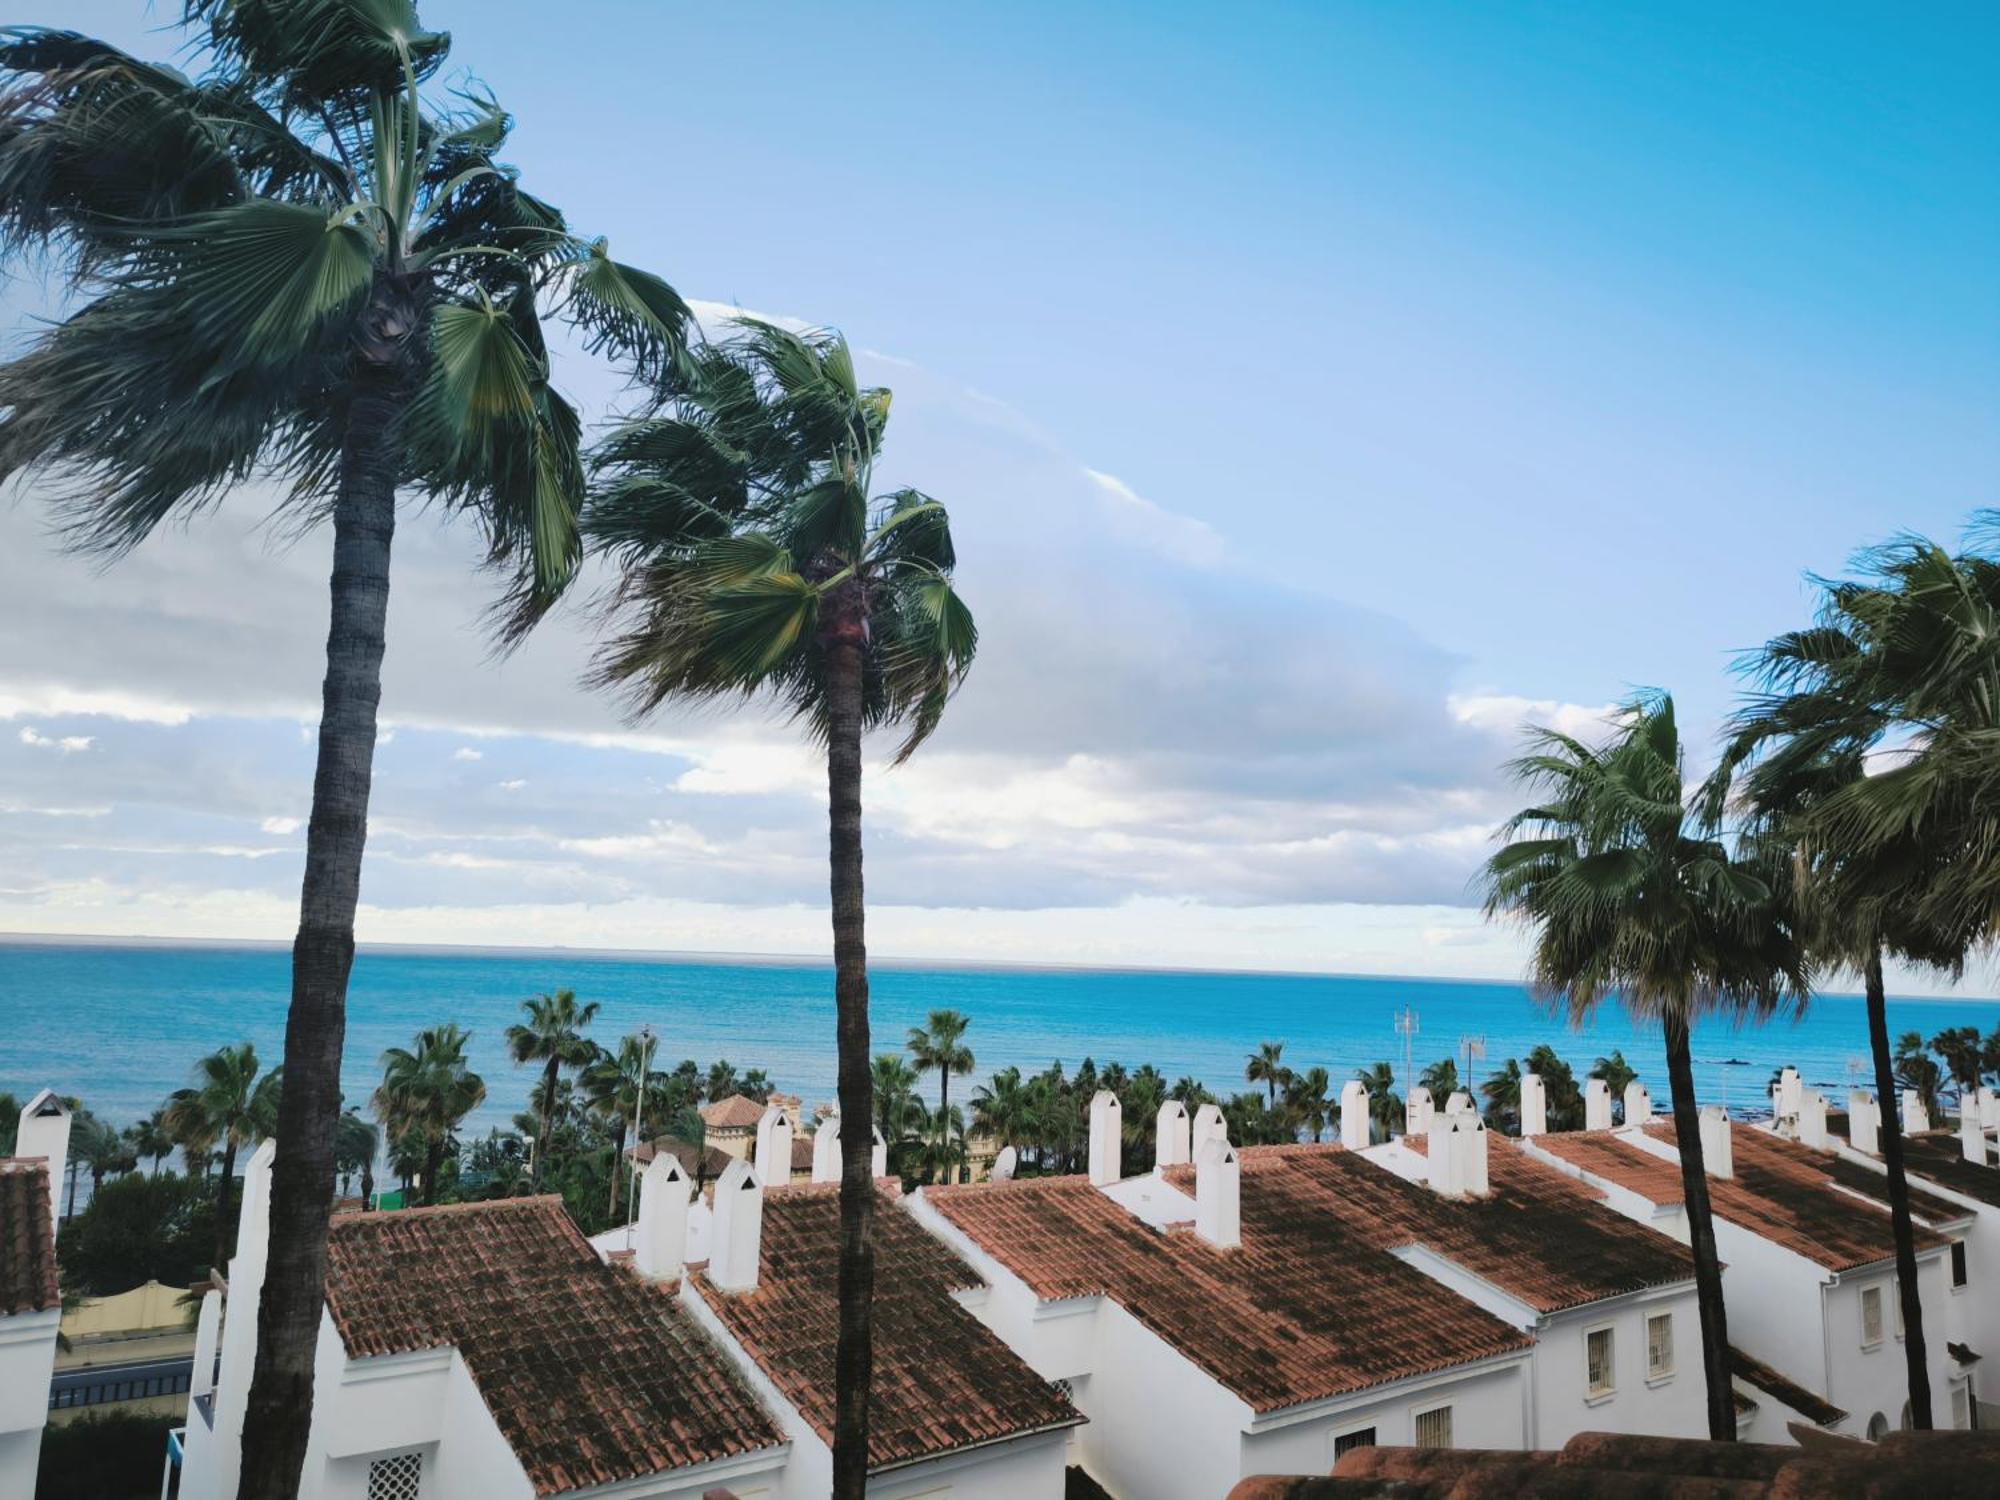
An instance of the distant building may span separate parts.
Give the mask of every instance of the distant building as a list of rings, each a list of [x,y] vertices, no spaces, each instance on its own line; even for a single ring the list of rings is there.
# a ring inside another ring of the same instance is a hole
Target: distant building
[[[704,1124],[706,1143],[737,1160],[747,1160],[751,1156],[757,1127],[765,1112],[767,1106],[740,1094],[733,1094],[723,1099],[700,1106],[699,1114]],[[796,1120],[796,1103],[789,1106]]]
[[[55,1196],[67,1158],[71,1116],[68,1107],[49,1090],[42,1090],[21,1111],[14,1156],[0,1159],[0,1497],[34,1495],[61,1315],[57,1273]]]

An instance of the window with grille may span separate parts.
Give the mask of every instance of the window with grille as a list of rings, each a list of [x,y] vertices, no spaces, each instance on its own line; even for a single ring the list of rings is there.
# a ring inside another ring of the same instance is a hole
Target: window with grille
[[[1963,1381],[1953,1382],[1951,1389],[1951,1426],[1955,1429],[1968,1429],[1972,1426],[1969,1384]]]
[[[1371,1447],[1377,1444],[1376,1428],[1370,1426],[1337,1435],[1333,1442],[1333,1457],[1336,1463],[1347,1452],[1357,1448]]]
[[[1673,1328],[1671,1312],[1647,1317],[1648,1378],[1660,1378],[1672,1374],[1674,1370]]]
[[[1416,1413],[1414,1421],[1414,1445],[1420,1448],[1452,1448],[1452,1407],[1447,1405]]]
[[[423,1456],[420,1452],[412,1451],[370,1461],[368,1475],[367,1500],[418,1500],[421,1488]]]
[[[1586,1335],[1586,1360],[1587,1394],[1593,1397],[1609,1394],[1615,1387],[1613,1364],[1613,1330],[1608,1327],[1589,1331]]]
[[[1864,1288],[1861,1293],[1862,1341],[1864,1346],[1880,1343],[1883,1336],[1882,1291],[1879,1286]]]
[[[1955,1288],[1967,1286],[1969,1279],[1969,1275],[1966,1246],[1965,1242],[1961,1240],[1950,1243],[1950,1254],[1951,1285]]]

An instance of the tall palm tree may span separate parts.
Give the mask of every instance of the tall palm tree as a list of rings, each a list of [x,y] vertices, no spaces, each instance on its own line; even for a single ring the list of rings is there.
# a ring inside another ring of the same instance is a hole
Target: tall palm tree
[[[1980,1084],[1982,1069],[1982,1041],[1977,1028],[1972,1025],[1953,1028],[1945,1028],[1929,1039],[1928,1047],[1942,1062],[1957,1094],[1961,1111],[1968,1107],[1972,1094]]]
[[[1571,1131],[1581,1129],[1584,1122],[1582,1094],[1571,1069],[1549,1044],[1543,1043],[1531,1049],[1525,1060],[1526,1067],[1543,1080],[1548,1128],[1552,1131]]]
[[[994,1072],[987,1083],[975,1087],[972,1102],[974,1128],[992,1137],[999,1146],[1015,1146],[1017,1150],[1030,1145],[1033,1131],[1032,1100],[1017,1065]]]
[[[672,1114],[668,1092],[669,1076],[650,1068],[655,1040],[649,1035],[630,1034],[622,1038],[615,1053],[599,1047],[578,1078],[589,1110],[612,1129],[612,1162],[609,1177],[608,1210],[615,1218],[619,1202],[620,1180],[628,1134],[636,1134],[640,1121],[640,1110],[647,1105],[656,1116]]]
[[[1909,1031],[1899,1035],[1893,1057],[1895,1078],[1901,1088],[1917,1095],[1926,1116],[1935,1122],[1942,1113],[1942,1084],[1945,1076],[1937,1061],[1931,1057],[1920,1032]]]
[[[1244,1072],[1245,1080],[1253,1084],[1261,1082],[1267,1086],[1267,1107],[1275,1109],[1278,1089],[1291,1081],[1293,1071],[1282,1063],[1283,1042],[1267,1042],[1259,1043],[1257,1051],[1249,1055]]]
[[[930,735],[971,662],[977,637],[971,614],[951,587],[955,559],[944,507],[913,489],[876,497],[872,474],[889,413],[889,392],[859,387],[846,340],[830,332],[795,333],[745,318],[723,342],[699,350],[659,411],[612,436],[601,450],[585,530],[623,569],[614,607],[620,631],[597,659],[596,681],[626,693],[636,714],[672,701],[760,696],[789,710],[827,750],[840,1109],[849,1122],[872,1119],[861,835],[862,737],[869,728],[902,731],[895,759],[904,760]],[[844,1131],[832,1487],[840,1500],[862,1495],[867,1467],[867,1397],[872,1369],[873,1208],[867,1131]]]
[[[164,1105],[128,1127],[123,1135],[137,1158],[152,1161],[150,1176],[156,1178],[160,1162],[172,1153],[178,1145],[166,1123]]]
[[[909,1146],[923,1137],[926,1124],[926,1113],[916,1093],[920,1078],[916,1070],[899,1054],[883,1053],[876,1056],[871,1065],[871,1091],[874,1128],[879,1130],[886,1145],[891,1175],[896,1175]],[[845,1150],[845,1133],[841,1142]]]
[[[1460,1091],[1460,1082],[1455,1058],[1445,1057],[1427,1066],[1419,1075],[1418,1085],[1427,1090],[1437,1108],[1442,1109],[1452,1095]]]
[[[1329,1095],[1331,1081],[1327,1068],[1314,1066],[1292,1076],[1286,1088],[1286,1109],[1293,1126],[1310,1132],[1315,1143],[1319,1142],[1332,1120],[1334,1107]]]
[[[1632,1015],[1660,1023],[1665,1039],[1685,1204],[1696,1274],[1711,1439],[1732,1440],[1736,1432],[1725,1314],[1700,1134],[1689,1039],[1691,1027],[1706,1013],[1755,1018],[1805,1001],[1811,975],[1789,912],[1768,866],[1733,850],[1721,837],[1705,798],[1689,797],[1672,699],[1657,693],[1628,704],[1604,747],[1595,748],[1549,729],[1532,730],[1530,751],[1509,769],[1541,799],[1509,820],[1484,871],[1487,914],[1517,917],[1533,929],[1532,980],[1535,992],[1579,1024],[1614,994]]]
[[[936,1120],[950,1117],[949,1082],[951,1076],[968,1076],[974,1068],[974,1053],[962,1040],[970,1022],[963,1014],[951,1009],[938,1009],[929,1012],[926,1025],[909,1029],[906,1047],[919,1074],[935,1070],[939,1078],[940,1102]]]
[[[1612,1112],[1620,1124],[1624,1123],[1624,1097],[1626,1088],[1638,1079],[1637,1073],[1624,1058],[1621,1049],[1614,1049],[1609,1055],[1598,1057],[1586,1077],[1606,1083]]]
[[[221,1148],[221,1170],[216,1202],[214,1266],[219,1271],[226,1265],[235,1227],[232,1199],[235,1161],[240,1148],[257,1144],[280,1127],[282,1121],[283,1069],[274,1069],[262,1074],[254,1045],[246,1042],[219,1049],[196,1062],[193,1085],[173,1092],[164,1107],[164,1121],[178,1143],[205,1154]]]
[[[343,1196],[351,1178],[357,1174],[360,1178],[361,1200],[364,1210],[374,1206],[374,1167],[381,1151],[381,1137],[378,1128],[362,1117],[354,1107],[341,1113],[336,1128],[335,1157]]]
[[[1382,1061],[1369,1068],[1357,1070],[1353,1078],[1363,1084],[1368,1099],[1371,1141],[1386,1141],[1405,1119],[1403,1102],[1395,1090],[1395,1072],[1392,1064]]]
[[[526,999],[520,1004],[527,1020],[509,1025],[506,1036],[510,1054],[517,1064],[542,1063],[540,1122],[537,1129],[533,1181],[536,1188],[542,1184],[558,1077],[564,1068],[581,1068],[595,1058],[597,1046],[581,1034],[599,1013],[599,1002],[578,1003],[574,990],[564,989]]]
[[[1486,1102],[1483,1112],[1488,1126],[1508,1134],[1520,1134],[1521,1092],[1522,1069],[1518,1059],[1508,1058],[1501,1067],[1493,1072],[1480,1086],[1480,1092]]]
[[[422,1142],[422,1196],[425,1206],[436,1203],[439,1173],[464,1118],[486,1098],[484,1080],[470,1069],[466,1057],[471,1034],[451,1022],[420,1030],[413,1049],[391,1047],[382,1054],[383,1081],[372,1098],[376,1112],[392,1140]]]
[[[195,79],[70,32],[10,31],[0,52],[0,252],[50,252],[69,275],[78,307],[0,369],[0,477],[37,470],[59,487],[72,541],[110,556],[132,549],[165,519],[197,513],[252,474],[277,480],[299,520],[331,519],[330,629],[284,1063],[289,1079],[273,1175],[271,1256],[244,1445],[242,1500],[269,1500],[295,1491],[304,1451],[319,1323],[347,987],[371,785],[397,490],[476,516],[493,562],[509,572],[513,629],[525,629],[565,586],[578,561],[579,415],[551,386],[545,314],[579,326],[585,345],[648,377],[683,355],[688,312],[666,283],[611,260],[602,241],[578,237],[498,160],[511,123],[495,101],[462,83],[441,108],[426,89],[446,63],[449,37],[424,29],[411,0],[181,0],[205,74]]]
[[[736,1068],[726,1059],[718,1059],[709,1068],[703,1085],[705,1097],[711,1101],[718,1101],[732,1096],[738,1089],[738,1076]]]

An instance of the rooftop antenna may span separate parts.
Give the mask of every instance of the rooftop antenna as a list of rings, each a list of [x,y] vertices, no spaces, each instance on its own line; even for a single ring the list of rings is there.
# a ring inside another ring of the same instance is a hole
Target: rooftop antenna
[[[1465,1069],[1461,1084],[1469,1096],[1473,1093],[1473,1063],[1475,1059],[1481,1061],[1486,1058],[1487,1050],[1484,1034],[1462,1034],[1459,1046],[1465,1057]]]
[[[626,1248],[632,1249],[635,1227],[638,1178],[636,1151],[642,1140],[646,1084],[650,1071],[650,1062],[657,1034],[649,1024],[641,1024],[636,1034],[641,1041],[641,1065],[634,1128],[634,1170],[629,1174],[628,1191],[628,1220],[626,1228]]]
[[[1402,1082],[1406,1097],[1414,1082],[1413,1047],[1415,1039],[1420,1031],[1418,1013],[1413,1007],[1405,1007],[1397,1012],[1395,1019],[1395,1029],[1404,1039],[1405,1063]]]

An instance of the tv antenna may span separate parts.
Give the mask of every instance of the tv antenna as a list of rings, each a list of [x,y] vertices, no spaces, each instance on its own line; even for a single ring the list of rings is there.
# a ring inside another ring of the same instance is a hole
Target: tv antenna
[[[1402,1036],[1405,1054],[1405,1067],[1403,1071],[1403,1084],[1405,1096],[1414,1083],[1413,1050],[1415,1040],[1420,1030],[1418,1012],[1413,1007],[1404,1007],[1396,1013],[1395,1026],[1397,1033]]]

